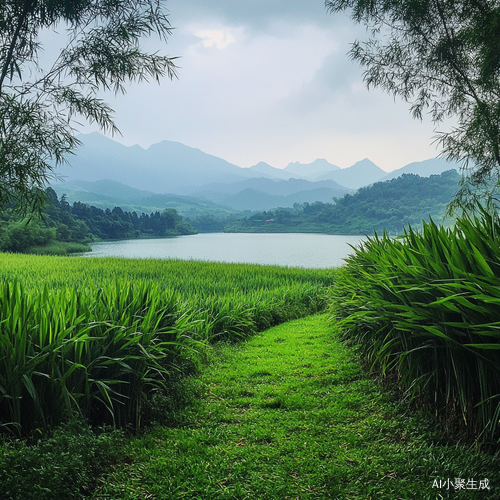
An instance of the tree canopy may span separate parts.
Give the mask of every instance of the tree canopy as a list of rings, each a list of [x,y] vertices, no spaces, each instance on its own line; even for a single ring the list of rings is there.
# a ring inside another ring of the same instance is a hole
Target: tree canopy
[[[115,93],[125,93],[125,82],[153,79],[158,80],[165,75],[171,78],[176,76],[175,58],[145,51],[139,43],[143,38],[155,36],[164,42],[172,32],[162,0],[3,0],[0,5],[0,206],[16,205],[24,211],[40,208],[44,198],[44,186],[52,174],[55,166],[65,160],[79,143],[74,135],[76,120],[81,119],[97,123],[102,130],[116,132],[112,108],[98,96],[100,91],[109,90]],[[64,45],[49,66],[42,68],[40,56],[44,48],[43,39],[51,31],[65,38]]]
[[[324,3],[331,13],[347,11],[353,20],[366,26],[369,36],[367,40],[354,42],[349,55],[366,67],[364,77],[368,87],[376,86],[411,103],[411,114],[419,119],[428,112],[437,127],[450,117],[456,123],[448,132],[439,132],[436,138],[441,148],[441,154],[451,160],[463,162],[465,174],[456,201],[465,205],[479,193],[490,191],[497,184],[500,174],[500,0],[328,0]]]
[[[130,239],[144,237],[169,237],[196,234],[196,230],[174,209],[168,208],[160,212],[144,213],[128,212],[119,207],[103,210],[80,202],[68,203],[65,194],[59,200],[55,191],[50,187],[46,189],[47,199],[42,211],[42,219],[28,222],[10,208],[0,212],[0,251],[5,252],[50,253],[62,254],[91,250],[87,243],[98,239]]]
[[[279,208],[262,212],[256,212],[249,217],[228,221],[223,229],[228,232],[310,232],[336,234],[371,234],[375,230],[380,234],[385,230],[391,234],[403,232],[404,228],[410,225],[415,229],[422,226],[422,220],[429,221],[429,217],[437,221],[445,222],[444,217],[447,206],[457,191],[460,176],[454,169],[441,174],[424,177],[414,174],[404,174],[388,181],[378,182],[366,187],[362,187],[354,194],[348,194],[332,203],[324,203],[319,201],[312,203],[294,204],[294,208]]]

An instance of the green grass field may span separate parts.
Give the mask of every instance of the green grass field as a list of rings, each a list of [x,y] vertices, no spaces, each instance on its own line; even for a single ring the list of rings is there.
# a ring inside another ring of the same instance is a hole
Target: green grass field
[[[200,376],[183,380],[182,395],[191,394],[192,400],[163,413],[163,423],[127,445],[127,460],[114,466],[114,471],[102,478],[94,499],[239,499],[273,500],[278,499],[421,499],[460,498],[495,499],[500,497],[500,473],[497,460],[490,456],[478,454],[472,449],[443,442],[431,417],[401,404],[364,374],[357,359],[341,344],[324,316],[314,316],[275,327],[235,346],[217,349],[210,364]],[[457,478],[478,480],[489,479],[489,489],[456,491],[433,487],[434,480],[443,481],[449,478],[453,481]]]
[[[320,316],[302,317],[322,311],[328,302],[337,307],[347,300],[338,285],[326,299],[331,284],[346,277],[335,270],[313,270],[264,266],[175,261],[77,258],[2,254],[0,258],[0,430],[0,483],[4,500],[153,499],[434,499],[450,498],[495,499],[500,497],[498,457],[446,438],[438,419],[372,381],[362,369],[360,359],[341,343],[350,332]]]

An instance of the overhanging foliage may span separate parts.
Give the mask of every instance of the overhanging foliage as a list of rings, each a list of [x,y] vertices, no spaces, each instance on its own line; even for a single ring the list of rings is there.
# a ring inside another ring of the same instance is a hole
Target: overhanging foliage
[[[326,0],[326,6],[332,12],[348,11],[354,21],[365,25],[370,35],[367,41],[355,41],[349,55],[366,67],[364,77],[368,87],[378,87],[411,103],[411,115],[419,120],[428,113],[437,127],[450,117],[457,124],[447,132],[438,131],[436,139],[444,156],[451,160],[463,162],[465,175],[454,205],[471,207],[477,197],[494,189],[500,174],[500,1],[494,0]]]
[[[154,36],[164,40],[172,33],[162,0],[4,0],[0,6],[0,206],[16,205],[24,212],[39,210],[44,200],[43,189],[55,166],[63,162],[79,143],[73,133],[78,119],[97,123],[102,130],[117,131],[113,117],[113,110],[97,95],[102,89],[124,94],[126,81],[158,80],[165,75],[172,78],[177,74],[173,58],[143,50],[139,43],[141,39]],[[42,41],[49,32],[58,32],[65,43],[50,67],[42,67],[39,58],[44,48]]]

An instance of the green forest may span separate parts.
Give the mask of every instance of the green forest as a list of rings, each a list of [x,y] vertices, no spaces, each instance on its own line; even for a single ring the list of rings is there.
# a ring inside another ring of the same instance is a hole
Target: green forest
[[[460,176],[454,169],[439,175],[421,177],[415,174],[404,174],[397,178],[359,189],[354,195],[348,194],[332,203],[321,202],[297,204],[291,209],[281,208],[269,211],[256,213],[227,226],[225,231],[232,232],[322,232],[332,234],[373,234],[374,230],[378,232],[385,230],[391,234],[401,234],[405,226],[421,227],[422,221],[431,217],[437,221],[442,221],[448,204],[458,190]]]
[[[126,212],[119,207],[105,210],[76,201],[72,206],[66,200],[64,195],[59,200],[54,190],[47,188],[47,201],[40,217],[29,219],[23,218],[11,208],[0,212],[0,251],[64,255],[64,254],[91,250],[88,243],[102,239],[126,239],[146,237],[170,237],[194,234],[198,232],[174,209],[167,209],[149,214],[141,214]]]

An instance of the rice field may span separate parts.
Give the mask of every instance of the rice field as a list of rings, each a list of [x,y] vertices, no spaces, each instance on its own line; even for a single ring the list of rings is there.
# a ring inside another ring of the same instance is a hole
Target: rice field
[[[55,425],[68,413],[78,412],[92,422],[139,428],[145,404],[155,391],[162,388],[173,374],[198,358],[210,344],[220,340],[236,340],[285,321],[325,309],[325,289],[332,284],[336,271],[189,261],[139,260],[112,258],[97,259],[7,254],[0,254],[0,430],[19,436]]]

